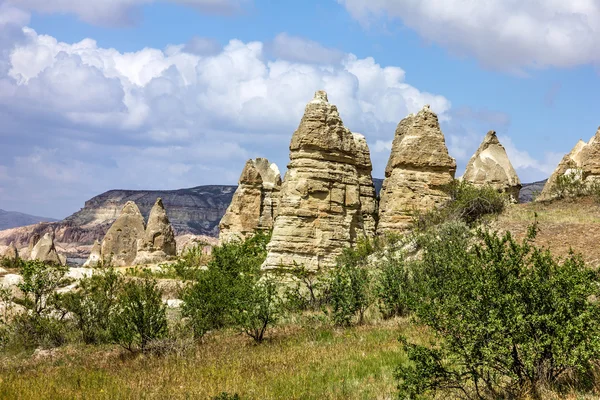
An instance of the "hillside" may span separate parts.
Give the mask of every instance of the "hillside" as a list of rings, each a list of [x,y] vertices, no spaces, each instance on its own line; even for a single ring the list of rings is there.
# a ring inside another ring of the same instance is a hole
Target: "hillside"
[[[30,225],[35,224],[41,222],[47,222],[58,221],[51,218],[40,217],[18,212],[11,211],[7,211],[0,209],[0,230],[8,229]]]

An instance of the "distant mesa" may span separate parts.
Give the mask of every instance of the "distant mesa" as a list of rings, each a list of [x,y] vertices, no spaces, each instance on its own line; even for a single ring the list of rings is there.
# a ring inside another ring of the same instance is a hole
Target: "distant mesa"
[[[221,242],[227,242],[233,240],[243,240],[257,230],[268,230],[272,229],[279,200],[279,192],[281,188],[281,177],[277,165],[269,162],[267,158],[256,158],[247,161],[239,179],[239,184],[235,192],[230,205],[220,222],[220,231],[219,238]]]
[[[519,198],[519,193],[522,186],[518,176],[509,159],[505,149],[498,139],[495,131],[489,131],[478,149],[469,161],[462,179],[479,187],[488,185],[496,189],[501,192],[508,194],[513,202],[518,202]]]
[[[443,188],[454,180],[456,168],[455,159],[449,156],[444,136],[440,127],[437,115],[427,105],[416,114],[410,114],[399,123],[396,130],[380,196],[379,213],[379,232],[401,232],[410,228],[412,217],[415,211],[428,211],[445,203],[449,198]]]
[[[536,200],[543,201],[550,200],[556,196],[556,187],[559,177],[568,174],[574,174],[574,178],[583,181],[586,185],[600,180],[600,126],[595,135],[587,143],[581,140],[577,143],[570,153],[566,154],[546,183],[540,195]]]

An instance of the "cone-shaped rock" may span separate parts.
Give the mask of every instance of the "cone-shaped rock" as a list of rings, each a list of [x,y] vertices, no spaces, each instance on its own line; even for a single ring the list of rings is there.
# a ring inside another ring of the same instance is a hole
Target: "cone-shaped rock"
[[[325,91],[319,91],[308,105],[298,128],[293,135],[290,146],[290,162],[281,188],[279,205],[266,261],[263,265],[264,269],[292,266],[296,263],[312,270],[334,265],[336,257],[342,252],[343,248],[352,245],[363,231],[359,176],[357,162],[360,158],[354,137],[343,124],[336,107],[329,103]]]
[[[499,191],[507,193],[515,203],[518,201],[520,189],[522,185],[508,157],[505,149],[498,139],[495,131],[489,131],[478,149],[469,162],[462,179],[476,186],[482,186],[489,185]]]
[[[65,264],[65,259],[59,256],[56,250],[54,243],[54,233],[46,233],[35,245],[32,250],[30,256],[30,260],[37,260],[45,262],[50,262],[58,264]]]
[[[6,249],[3,255],[3,258],[10,260],[16,260],[19,258],[19,254],[18,250],[15,245],[13,241],[10,244]]]
[[[175,237],[174,232],[168,217],[161,198],[158,198],[151,210],[143,239],[138,242],[138,246],[136,258],[133,264],[137,265],[155,263],[166,261],[170,257],[177,255]]]
[[[377,226],[376,225],[378,208],[376,192],[372,177],[372,164],[369,150],[366,139],[363,135],[353,132],[353,136],[357,150],[357,167],[360,189],[360,199],[364,233],[366,236],[371,237],[375,235]]]
[[[279,193],[281,186],[281,179],[279,170],[276,164],[270,162],[264,158],[258,158],[247,161],[240,177],[238,187],[227,210],[220,223],[220,233],[219,237],[222,242],[238,239],[242,240],[257,230],[268,230],[272,229],[279,198]]]
[[[101,244],[99,240],[96,240],[92,248],[89,256],[83,266],[86,267],[95,267],[100,263],[102,259],[101,252]]]
[[[102,242],[101,249],[101,253],[104,260],[112,259],[112,264],[118,266],[132,266],[137,254],[137,250],[138,240],[143,238],[145,233],[145,228],[144,219],[137,206],[133,201],[128,201],[124,206],[118,218],[111,226],[107,232]]]
[[[456,162],[448,153],[443,134],[440,128],[437,115],[430,110],[429,106],[425,106],[419,113],[410,115],[401,121],[396,129],[390,157],[385,172],[385,177],[380,194],[378,232],[393,231],[403,231],[409,228],[414,211],[426,211],[442,204],[448,200],[447,194],[441,189],[453,181],[456,169]]]
[[[555,190],[558,177],[567,174],[577,172],[581,173],[580,179],[582,179],[586,182],[590,182],[600,180],[600,127],[593,138],[587,143],[581,140],[574,147],[571,152],[565,155],[555,170],[546,183],[540,195],[536,200],[550,200],[556,196]]]

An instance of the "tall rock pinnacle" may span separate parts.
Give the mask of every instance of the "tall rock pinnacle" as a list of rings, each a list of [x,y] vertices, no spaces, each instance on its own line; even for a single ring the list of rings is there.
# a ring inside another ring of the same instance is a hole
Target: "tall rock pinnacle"
[[[131,266],[136,257],[138,241],[144,238],[145,230],[144,219],[137,206],[133,201],[128,201],[124,206],[118,218],[111,226],[107,232],[102,242],[101,249],[102,256],[106,261],[110,258],[115,266]]]
[[[174,232],[168,217],[161,198],[158,198],[150,213],[147,225],[142,238],[138,242],[137,253],[133,264],[138,265],[163,262],[169,258],[177,255],[175,237]]]

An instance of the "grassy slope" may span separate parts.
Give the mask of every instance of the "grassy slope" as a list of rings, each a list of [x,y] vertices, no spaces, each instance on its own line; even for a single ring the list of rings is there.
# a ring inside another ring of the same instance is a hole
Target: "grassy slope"
[[[404,360],[397,338],[402,332],[414,338],[421,335],[405,321],[396,320],[373,326],[366,326],[342,330],[323,328],[314,329],[289,326],[275,330],[268,341],[261,345],[255,345],[245,337],[229,332],[219,333],[200,345],[192,345],[184,354],[161,356],[129,356],[124,351],[114,347],[70,346],[56,350],[53,355],[42,358],[18,356],[3,359],[0,371],[0,399],[121,399],[134,398],[163,399],[207,399],[222,392],[237,393],[244,399],[390,399],[394,397],[395,385],[393,374],[395,367]]]

